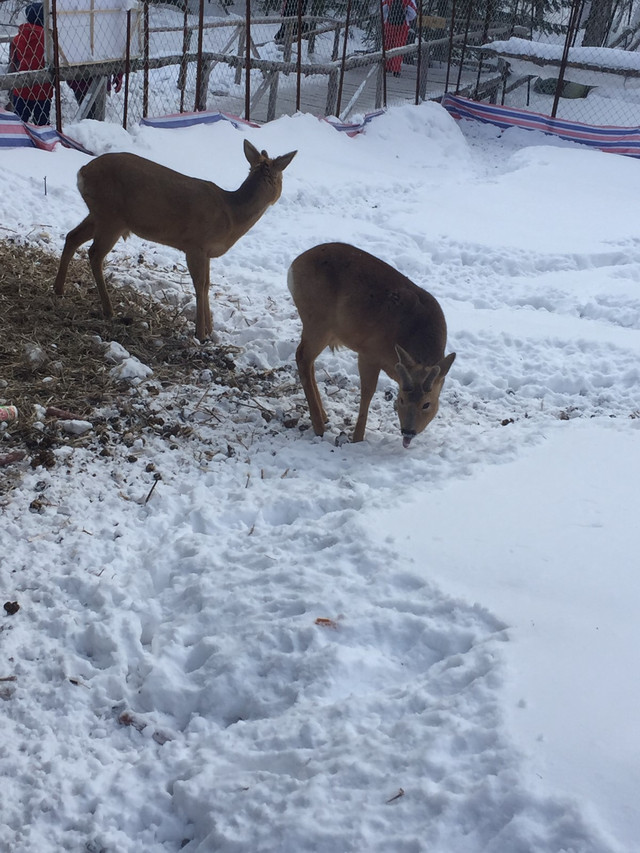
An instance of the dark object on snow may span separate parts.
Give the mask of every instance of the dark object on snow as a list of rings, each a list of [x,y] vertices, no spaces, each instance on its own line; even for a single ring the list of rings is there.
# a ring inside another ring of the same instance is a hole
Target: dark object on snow
[[[4,603],[4,608],[8,615],[13,615],[19,611],[20,607],[17,601],[11,602],[8,601]]]
[[[22,461],[26,457],[26,453],[23,451],[13,451],[8,453],[0,455],[0,467],[2,467],[16,463]]]

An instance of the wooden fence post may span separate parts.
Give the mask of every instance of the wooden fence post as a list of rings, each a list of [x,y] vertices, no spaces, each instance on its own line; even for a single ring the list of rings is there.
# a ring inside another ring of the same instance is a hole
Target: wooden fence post
[[[276,117],[276,109],[279,78],[279,72],[276,70],[273,74],[269,87],[269,95],[267,113],[267,121],[273,121]],[[297,108],[299,110],[299,104]]]
[[[338,86],[339,69],[333,68],[328,75],[328,81],[327,98],[325,110],[325,115],[336,115],[337,92]]]

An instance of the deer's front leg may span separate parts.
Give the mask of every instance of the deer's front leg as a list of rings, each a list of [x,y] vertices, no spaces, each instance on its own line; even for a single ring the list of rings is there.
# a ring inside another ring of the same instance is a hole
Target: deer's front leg
[[[358,360],[361,388],[359,412],[353,436],[353,442],[358,442],[364,439],[366,425],[370,403],[377,386],[380,369],[377,365],[372,365],[360,356]]]
[[[200,342],[203,342],[211,331],[211,319],[209,303],[209,259],[204,251],[197,249],[186,253],[186,262],[194,285],[196,300],[196,336]]]

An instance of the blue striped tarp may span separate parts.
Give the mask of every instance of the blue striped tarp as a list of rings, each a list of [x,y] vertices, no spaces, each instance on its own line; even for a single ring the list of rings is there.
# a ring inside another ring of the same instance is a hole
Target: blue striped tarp
[[[361,122],[343,122],[334,117],[325,117],[321,118],[328,123],[338,131],[343,132],[352,137],[363,131],[368,123],[378,116],[385,113],[385,109],[380,109],[374,112],[366,114]]]
[[[604,151],[640,157],[640,127],[599,126],[550,117],[537,113],[516,108],[476,102],[459,96],[447,94],[442,97],[442,105],[456,119],[471,119],[494,125],[504,129],[514,127],[540,131],[567,140],[584,144]],[[19,117],[12,112],[0,109],[0,148],[29,147],[51,150],[59,143],[88,154],[92,153],[68,136],[58,133],[52,126],[40,127],[23,123]],[[230,114],[209,111],[142,119],[139,124],[156,128],[176,128],[227,121],[238,127],[247,126],[256,128],[260,125]],[[322,119],[339,131],[353,137],[363,131],[368,123],[386,111],[378,110],[364,116],[361,121],[349,123],[330,117]]]
[[[158,128],[178,128],[189,127],[202,124],[211,124],[223,120],[230,121],[235,127],[247,126],[255,128],[260,127],[260,125],[227,113],[208,111],[185,113],[160,117],[146,118],[140,121],[140,125]],[[373,118],[384,113],[384,110],[378,110],[365,116],[361,122],[343,122],[334,117],[319,117],[327,122],[338,131],[353,136],[363,131],[365,127]]]
[[[60,143],[67,147],[76,149],[85,153],[91,153],[74,140],[64,134],[60,134],[53,128],[49,126],[37,126],[22,122],[19,116],[10,111],[0,109],[0,148],[34,147],[39,149],[51,151],[56,145]]]
[[[26,147],[28,148],[35,147],[27,131],[26,127],[18,116],[12,112],[4,110],[0,110],[0,148],[5,148]]]
[[[203,111],[199,112],[174,114],[166,116],[149,118],[143,118],[140,122],[141,125],[159,129],[168,128],[180,128],[189,127],[202,124],[212,124],[221,121],[228,121],[236,127],[244,126],[253,127],[259,127],[259,125],[236,116],[216,111]]]
[[[471,119],[490,124],[503,128],[517,127],[530,130],[537,130],[563,139],[597,148],[602,151],[640,157],[640,127],[597,126],[564,119],[554,118],[516,108],[476,102],[462,97],[447,94],[442,97],[441,105],[456,119]]]

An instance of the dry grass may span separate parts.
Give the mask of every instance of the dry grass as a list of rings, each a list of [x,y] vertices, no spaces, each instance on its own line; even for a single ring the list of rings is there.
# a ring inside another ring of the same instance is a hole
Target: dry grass
[[[116,341],[153,370],[153,383],[164,392],[190,384],[202,369],[209,369],[216,384],[248,391],[267,376],[258,373],[240,372],[235,369],[232,349],[208,343],[200,346],[193,338],[193,326],[176,311],[127,287],[109,286],[116,318],[106,322],[102,316],[95,286],[86,259],[75,259],[71,262],[64,298],[58,298],[52,293],[59,257],[33,245],[5,239],[0,242],[0,403],[17,405],[20,418],[5,431],[0,442],[0,454],[14,449],[27,450],[34,464],[44,464],[60,437],[54,425],[50,428],[34,427],[37,405],[65,409],[77,417],[90,419],[96,424],[95,412],[111,405],[126,416],[128,433],[148,426],[154,415],[142,405],[131,406],[130,388],[112,377],[99,340]]]

